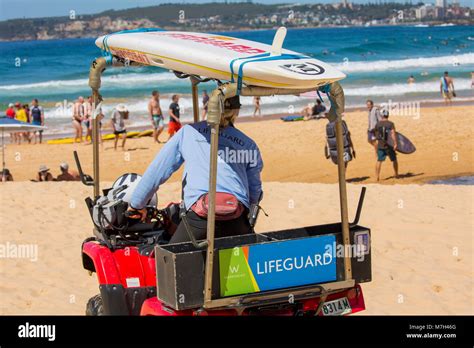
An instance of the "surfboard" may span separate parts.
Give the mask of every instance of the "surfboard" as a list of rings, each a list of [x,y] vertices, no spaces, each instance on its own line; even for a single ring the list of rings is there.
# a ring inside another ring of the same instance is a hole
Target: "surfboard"
[[[97,46],[115,56],[145,65],[155,66],[188,74],[228,81],[240,81],[247,85],[291,89],[315,88],[344,78],[345,74],[326,63],[302,54],[282,48],[283,43],[286,33],[286,29],[282,27],[277,31],[272,46],[258,42],[217,34],[147,29],[124,31],[99,37],[96,41]]]
[[[416,148],[414,144],[406,137],[402,134],[398,132],[396,132],[396,134],[398,146],[396,151],[401,153],[404,154],[410,154],[415,152]],[[389,146],[393,147],[393,141],[391,137],[388,137],[387,142]]]

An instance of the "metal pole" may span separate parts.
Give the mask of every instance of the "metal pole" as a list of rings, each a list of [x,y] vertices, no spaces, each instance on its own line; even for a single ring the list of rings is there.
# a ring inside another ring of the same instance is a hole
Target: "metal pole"
[[[192,86],[192,93],[193,109],[193,113],[194,123],[200,122],[199,121],[199,104],[198,97],[199,99],[198,92],[198,86],[199,82],[195,77],[191,76],[190,78]]]
[[[100,101],[100,96],[98,90],[94,90],[92,95],[93,99],[93,114],[94,116],[92,122],[92,132],[93,164],[94,189],[94,197],[100,196],[100,184],[99,161],[99,146],[100,128],[98,115],[96,113],[96,108],[99,104],[101,100]]]
[[[218,136],[219,138],[219,124],[211,124],[210,164],[209,185],[209,191],[208,195],[209,199],[208,206],[209,208],[207,222],[207,251],[205,271],[205,278],[204,305],[212,301],[212,294],[214,250],[215,220],[215,198],[216,194],[217,172]]]
[[[341,113],[338,113],[336,121],[336,135],[337,147],[338,169],[339,190],[342,233],[344,249],[344,258],[345,280],[353,279],[352,278],[351,259],[348,253],[350,242],[348,214],[347,194],[345,172],[344,149],[342,125],[342,117]]]

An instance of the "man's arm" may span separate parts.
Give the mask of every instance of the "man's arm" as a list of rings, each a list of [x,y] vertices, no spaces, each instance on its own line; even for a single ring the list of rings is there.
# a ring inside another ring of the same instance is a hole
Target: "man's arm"
[[[148,108],[149,114],[152,120],[153,116],[153,110],[151,100],[148,104]]]
[[[44,126],[44,111],[42,107],[40,107],[40,112],[41,122],[41,126]]]
[[[391,131],[391,135],[390,133],[394,146],[394,150],[397,150],[398,146],[398,144],[397,140],[395,127],[394,126],[392,130]]]
[[[182,141],[184,132],[183,129],[170,139],[164,146],[149,166],[132,194],[130,205],[135,209],[142,209],[158,189],[160,185],[166,181],[182,164],[184,160],[181,153]]]
[[[261,172],[263,168],[263,163],[260,152],[257,146],[252,150],[248,151],[255,151],[256,155],[256,163],[250,163],[247,167],[247,174],[249,189],[249,198],[250,204],[257,204],[261,195],[262,189]]]

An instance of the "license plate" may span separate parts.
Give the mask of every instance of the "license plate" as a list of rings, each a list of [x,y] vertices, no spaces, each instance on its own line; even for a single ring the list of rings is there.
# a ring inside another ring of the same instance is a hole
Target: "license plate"
[[[327,302],[325,302],[322,306],[321,311],[322,315],[327,316],[335,316],[348,314],[352,312],[352,310],[349,302],[347,298],[345,297],[344,297],[339,299]]]

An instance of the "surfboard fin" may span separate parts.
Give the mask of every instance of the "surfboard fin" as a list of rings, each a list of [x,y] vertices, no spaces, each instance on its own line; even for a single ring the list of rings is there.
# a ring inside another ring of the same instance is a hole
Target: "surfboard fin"
[[[285,39],[287,31],[286,27],[280,27],[275,34],[272,45],[271,52],[271,56],[275,56],[283,54],[282,53],[282,49],[283,43]]]

